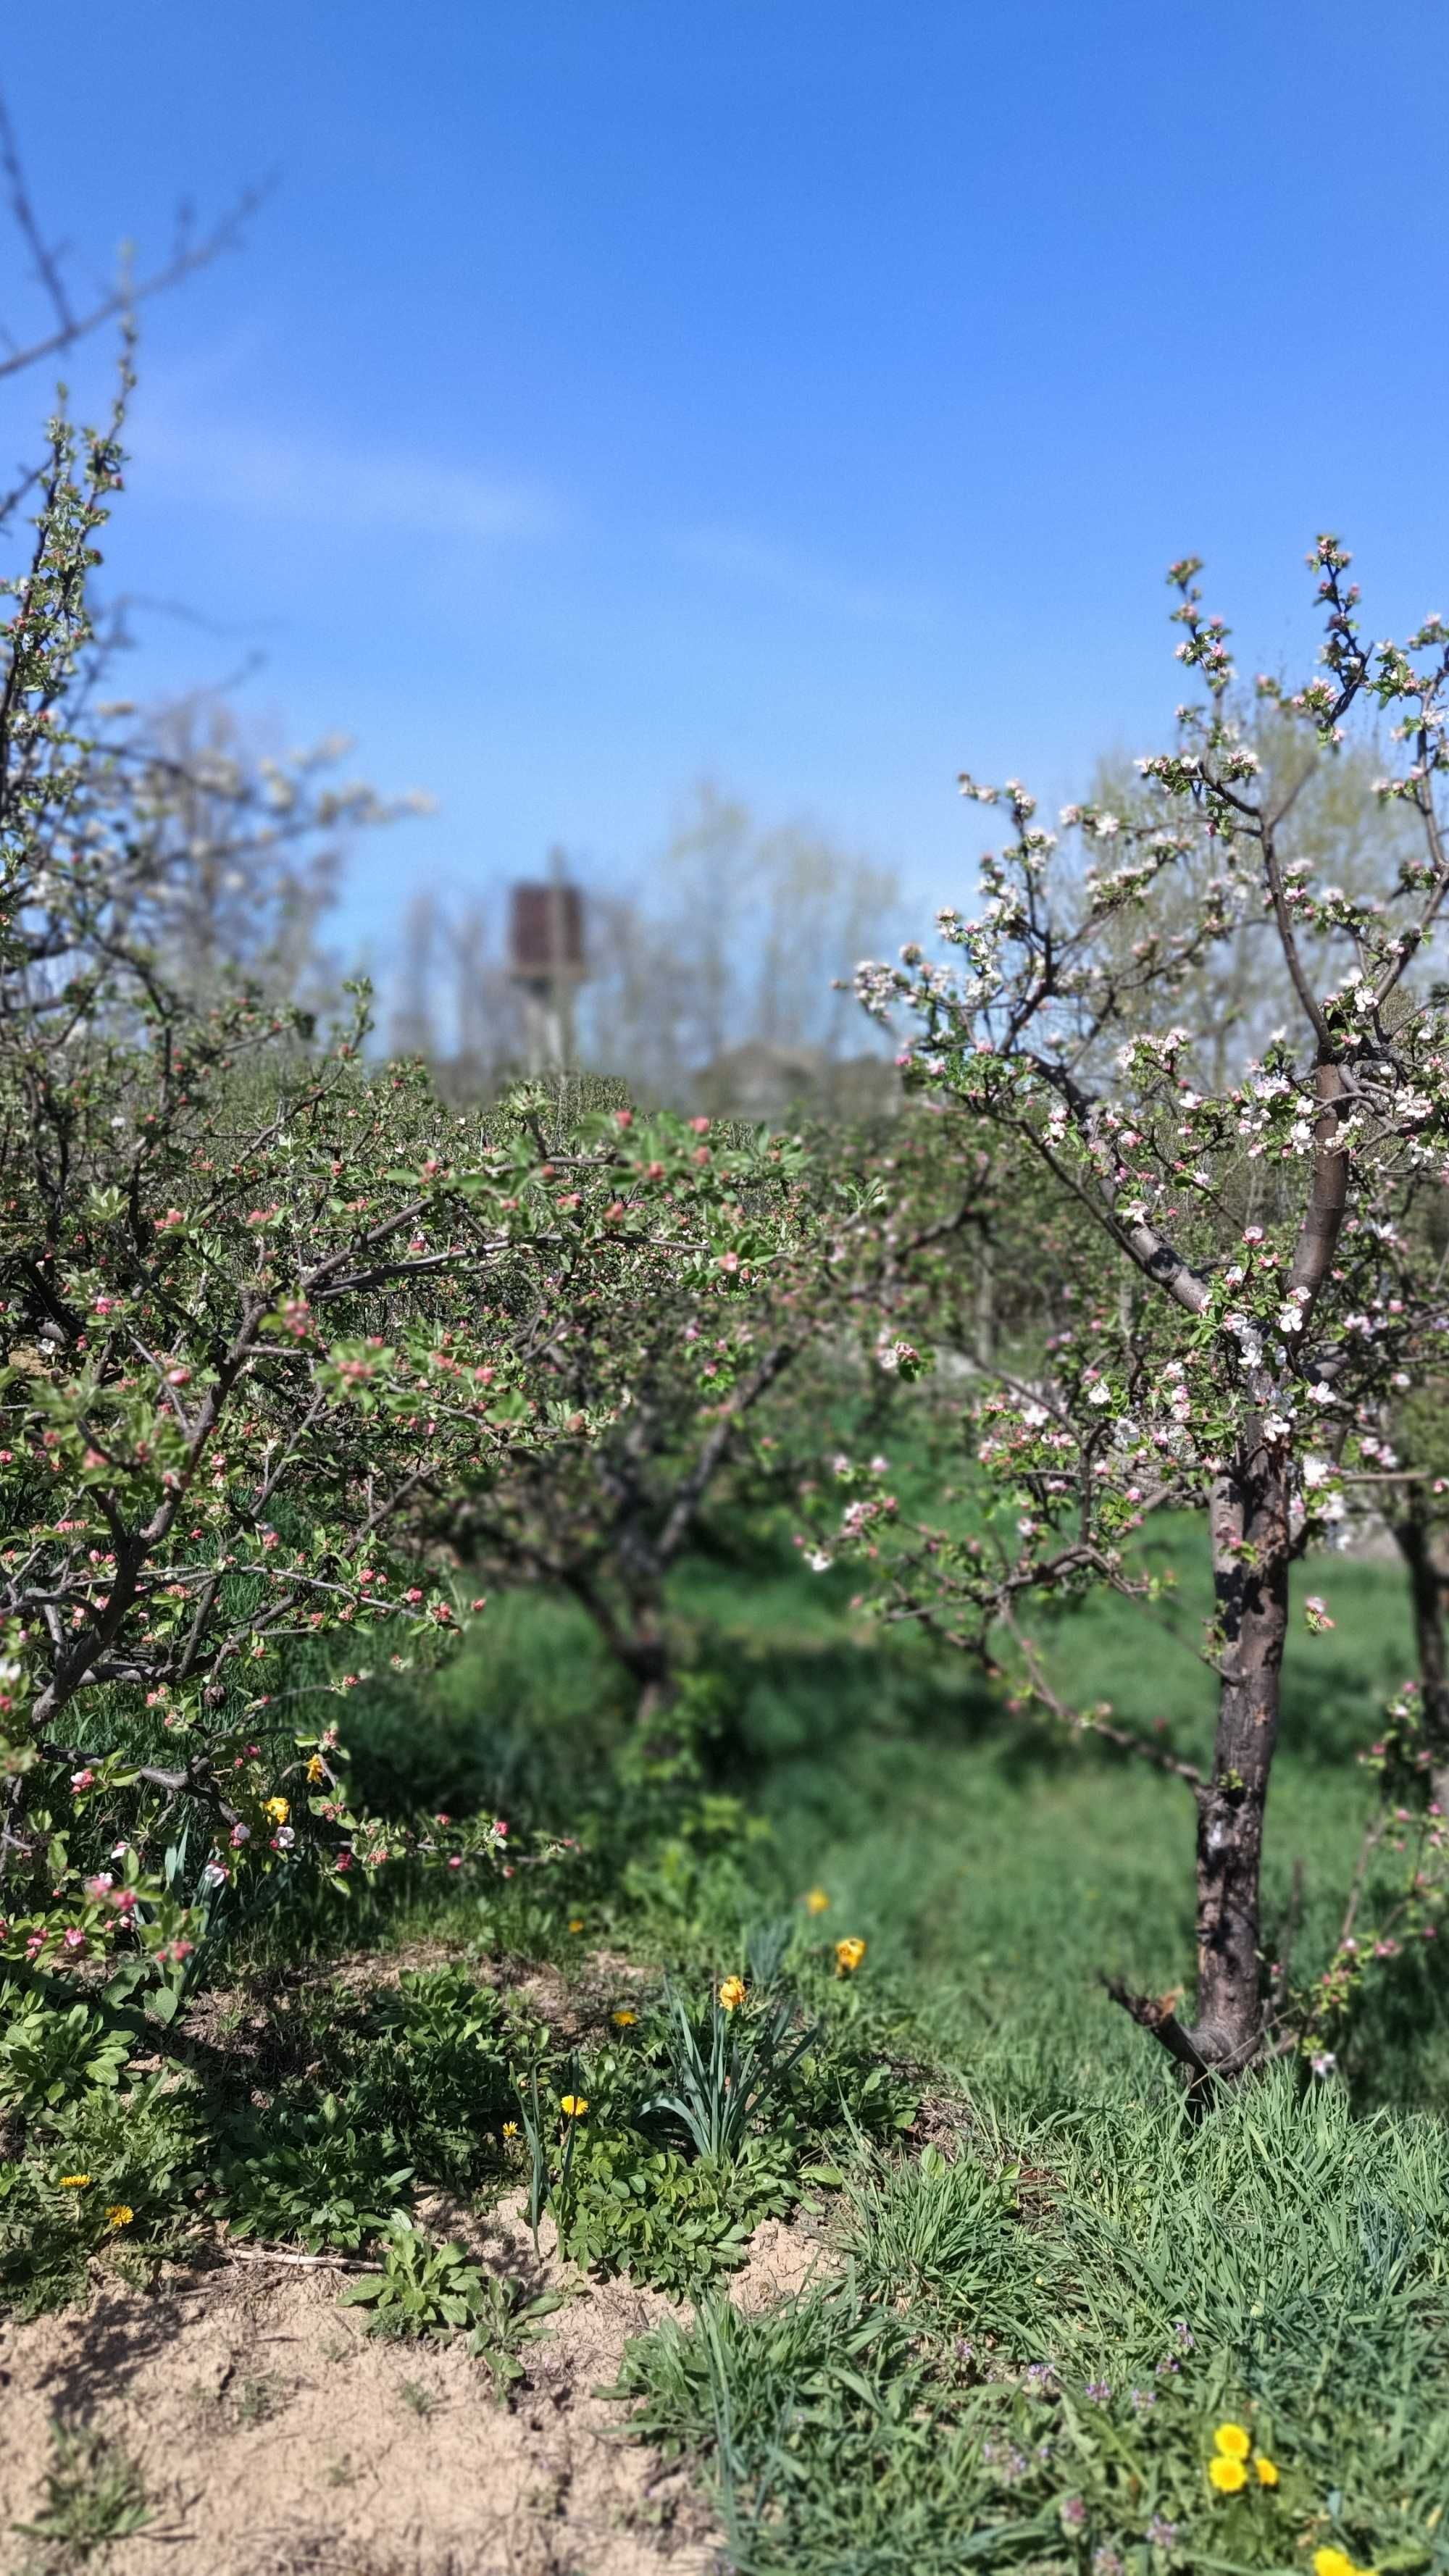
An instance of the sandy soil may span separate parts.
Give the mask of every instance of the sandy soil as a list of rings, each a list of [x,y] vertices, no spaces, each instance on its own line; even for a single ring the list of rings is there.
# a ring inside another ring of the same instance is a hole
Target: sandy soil
[[[626,2341],[672,2312],[664,2296],[620,2282],[584,2284],[553,2261],[546,2227],[539,2264],[516,2211],[473,2222],[437,2203],[423,2213],[431,2227],[465,2237],[493,2268],[575,2293],[549,2320],[552,2336],[526,2349],[527,2377],[499,2404],[485,2367],[452,2343],[397,2344],[367,2335],[360,2312],[337,2307],[342,2274],[249,2262],[167,2277],[146,2294],[102,2278],[90,2305],[0,2330],[0,2566],[45,2563],[9,2528],[42,2510],[53,2422],[115,2431],[141,2470],[154,2520],[101,2555],[108,2576],[415,2576],[715,2576],[724,2564],[707,2515],[684,2475],[623,2434],[626,2409],[593,2393],[614,2381]],[[823,2257],[807,2228],[767,2222],[731,2292],[752,2310],[797,2291]]]
[[[154,2518],[144,2532],[111,2546],[103,2562],[110,2576],[178,2576],[195,2569],[221,2576],[633,2576],[704,2576],[720,2564],[706,2518],[683,2477],[620,2432],[625,2409],[592,2393],[615,2378],[625,2342],[670,2313],[665,2298],[622,2282],[587,2285],[548,2321],[555,2332],[526,2349],[527,2376],[500,2405],[485,2367],[452,2343],[394,2344],[368,2335],[358,2310],[338,2309],[339,2272],[235,2263],[162,2281],[149,2294],[102,2282],[90,2306],[7,2327],[0,2341],[0,2499],[6,2568],[23,2564],[28,2544],[9,2530],[42,2509],[52,2421],[114,2429],[141,2469]],[[494,2267],[518,2273],[534,2288],[566,2285],[547,2255],[537,2268],[525,2229],[506,2216],[467,2230]],[[779,2266],[778,2249],[761,2248],[762,2266]]]
[[[365,2312],[337,2306],[345,2271],[234,2257],[165,2272],[150,2290],[135,2290],[98,2263],[91,2303],[21,2324],[0,2319],[0,2576],[71,2565],[13,2530],[42,2511],[56,2425],[114,2433],[139,2468],[153,2517],[145,2529],[85,2563],[114,2576],[490,2576],[715,2576],[725,2565],[707,2513],[684,2474],[626,2435],[627,2407],[593,2393],[615,2382],[626,2342],[678,2310],[663,2295],[628,2284],[587,2282],[556,2260],[548,2221],[536,2257],[517,2199],[482,2218],[437,2195],[419,2200],[418,2218],[435,2236],[456,2238],[495,2273],[568,2294],[544,2338],[522,2348],[526,2374],[500,2403],[487,2368],[457,2341],[393,2342],[367,2334]],[[597,2023],[637,1968],[610,1953],[594,1953],[571,1983],[528,1962],[482,1974],[515,1987],[559,2030]],[[763,2224],[729,2293],[754,2311],[796,2292],[826,2257],[809,2222]],[[266,2067],[281,2037],[290,1975],[217,2031],[225,2054]],[[434,1965],[451,1954],[439,1947],[392,1959],[345,1962],[328,1973],[341,1983],[390,1984],[402,1966]]]

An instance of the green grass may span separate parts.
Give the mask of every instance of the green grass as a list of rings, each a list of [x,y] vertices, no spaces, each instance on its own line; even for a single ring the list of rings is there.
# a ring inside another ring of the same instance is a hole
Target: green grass
[[[1397,2549],[1427,2566],[1449,2473],[1449,2299],[1441,2241],[1449,2155],[1440,2129],[1380,2116],[1355,2125],[1341,2094],[1301,2097],[1281,2075],[1194,2131],[1173,2106],[1078,2098],[1068,2083],[1057,2106],[1007,2134],[973,2125],[955,2163],[868,2164],[848,2188],[837,2275],[762,2318],[711,2307],[691,2329],[669,2328],[633,2348],[624,2379],[649,2433],[702,2462],[730,2533],[734,2566],[760,2576],[947,2575],[967,2561],[1074,2565],[1092,2549],[1159,2562],[1292,2564],[1300,2538],[1317,2534],[1380,2564]],[[1241,2421],[1282,2471],[1279,2489],[1234,2507],[1214,2499],[1204,2476],[1216,2423]],[[1153,2549],[1148,2535],[1166,2524],[1175,2540]]]
[[[859,2148],[833,2201],[831,2265],[794,2300],[745,2316],[719,2298],[632,2350],[624,2375],[642,2429],[689,2460],[714,2497],[743,2576],[937,2576],[978,2561],[1148,2576],[1174,2566],[1301,2568],[1314,2543],[1340,2545],[1362,2565],[1449,2568],[1439,2511],[1449,2483],[1449,2005],[1419,1963],[1391,1970],[1325,2086],[1282,2068],[1194,2128],[1169,2065],[1103,1994],[1099,1969],[1161,1990],[1191,1977],[1193,1810],[1184,1789],[1124,1755],[1007,1714],[964,1660],[851,1613],[849,1576],[814,1578],[757,1546],[698,1559],[682,1571],[675,1605],[717,1690],[694,1827],[628,1805],[609,1766],[628,1704],[578,1614],[539,1597],[499,1603],[482,1656],[439,1685],[440,1727],[427,1754],[540,1822],[569,1823],[587,1779],[600,1784],[579,1876],[589,1935],[700,1971],[739,1964],[743,1920],[819,1884],[831,1899],[820,1929],[867,1939],[867,1965],[837,2006],[861,2044],[917,2064],[946,2153]],[[1375,1783],[1353,1759],[1412,1662],[1404,1586],[1394,1563],[1330,1561],[1298,1578],[1330,1601],[1334,1632],[1292,1635],[1265,1859],[1269,1939],[1276,1940],[1297,1861],[1306,1883],[1299,1968],[1328,1956]],[[1100,1599],[1039,1625],[1058,1686],[1201,1759],[1211,1745],[1212,1683],[1193,1649],[1208,1590],[1192,1530],[1168,1527],[1150,1545],[1181,1579],[1154,1619]],[[1205,2478],[1213,2427],[1241,2420],[1280,2466],[1279,2486],[1215,2498]],[[716,1849],[697,1816],[722,1791],[768,1822],[763,1840],[720,1823]],[[510,1899],[551,1942],[538,1887]],[[403,1762],[419,1758],[405,1711],[390,1722]]]

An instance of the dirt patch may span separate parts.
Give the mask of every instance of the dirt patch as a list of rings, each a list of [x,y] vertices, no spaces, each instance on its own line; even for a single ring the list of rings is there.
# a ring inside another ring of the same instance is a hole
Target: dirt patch
[[[976,2131],[975,2115],[966,2097],[926,2090],[920,2099],[909,2134],[912,2144],[919,2149],[934,2146],[949,2164],[953,2162]]]
[[[155,2518],[145,2531],[114,2545],[104,2561],[109,2576],[162,2576],[204,2566],[218,2576],[652,2576],[705,2576],[721,2564],[705,2513],[681,2473],[622,2435],[623,2408],[592,2393],[615,2380],[625,2342],[671,2313],[668,2300],[624,2282],[587,2286],[550,2319],[553,2335],[525,2349],[527,2375],[505,2405],[495,2401],[486,2368],[454,2343],[395,2344],[368,2335],[357,2312],[337,2308],[342,2273],[249,2263],[162,2281],[150,2294],[106,2284],[87,2308],[8,2327],[0,2337],[0,2504],[10,2565],[22,2565],[27,2544],[7,2531],[42,2508],[51,2423],[93,2424],[121,2439],[140,2469]],[[535,2286],[569,2284],[545,2247],[541,2266],[514,2214],[496,2213],[466,2230],[483,2259]]]
[[[296,2047],[287,2023],[296,1999],[308,1990],[325,1989],[358,2004],[396,1988],[403,1973],[461,1965],[476,1983],[519,1998],[549,2025],[556,2038],[568,2044],[607,2028],[609,2010],[658,1973],[606,1949],[583,1952],[567,1971],[517,1955],[483,1959],[456,1943],[428,1940],[399,1946],[395,1951],[346,1954],[305,1967],[255,1971],[242,1986],[204,1990],[189,2004],[181,2055],[190,2047],[235,2070],[282,2069],[291,2063]]]
[[[808,2284],[828,2278],[839,2269],[839,2260],[816,2227],[804,2218],[786,2222],[768,2218],[755,2232],[746,2262],[730,2279],[730,2300],[749,2314],[759,2313],[797,2296]]]

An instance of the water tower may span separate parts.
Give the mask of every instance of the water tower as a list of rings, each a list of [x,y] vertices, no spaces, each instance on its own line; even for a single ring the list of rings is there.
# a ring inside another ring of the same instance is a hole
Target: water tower
[[[584,943],[584,908],[581,890],[567,881],[564,853],[557,849],[551,853],[547,880],[515,883],[510,890],[508,951],[510,977],[523,994],[527,1065],[532,1075],[571,1068],[575,1058],[574,1013],[576,991],[588,974]]]

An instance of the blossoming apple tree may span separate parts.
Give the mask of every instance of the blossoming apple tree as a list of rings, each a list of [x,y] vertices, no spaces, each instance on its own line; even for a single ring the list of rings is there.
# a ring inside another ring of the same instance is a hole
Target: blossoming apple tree
[[[547,1354],[578,1308],[603,1333],[633,1313],[660,1272],[745,1300],[763,1236],[740,1206],[735,1164],[676,1122],[658,1121],[643,1141],[612,1120],[555,1133],[536,1102],[460,1119],[407,1070],[367,1070],[365,1001],[323,1047],[255,990],[209,986],[170,971],[168,894],[189,859],[186,775],[112,735],[95,698],[88,578],[120,469],[119,416],[101,433],[55,421],[0,671],[0,1954],[35,1976],[85,1964],[176,2009],[202,1927],[218,1901],[305,1866],[337,1885],[406,1846],[448,1863],[501,1854],[506,1826],[486,1816],[439,1847],[352,1812],[332,1712],[372,1656],[437,1652],[481,1606],[441,1570],[427,1536],[443,1499],[521,1454],[597,1436],[602,1412],[566,1398]],[[337,800],[302,767],[289,781],[282,822],[296,843],[334,828]],[[242,858],[269,847],[278,801],[238,775],[228,829]]]
[[[1203,612],[1195,559],[1173,567],[1180,658],[1203,684],[1202,698],[1180,708],[1175,746],[1137,764],[1155,810],[1127,818],[1093,805],[1066,808],[1060,836],[1041,827],[1026,788],[962,782],[964,794],[1009,816],[1011,838],[983,861],[981,910],[938,916],[956,965],[907,949],[899,966],[862,968],[858,988],[873,1013],[911,1015],[908,1076],[967,1123],[997,1131],[1038,1175],[1060,1212],[1066,1316],[1025,1379],[1000,1372],[980,1424],[980,1464],[1003,1507],[985,1533],[903,1532],[890,1543],[896,1608],[946,1624],[964,1643],[1014,1631],[1031,1687],[1048,1687],[1019,1614],[1029,1597],[1105,1584],[1140,1592],[1129,1536],[1153,1508],[1201,1509],[1211,1552],[1216,1610],[1203,1649],[1218,1684],[1212,1760],[1202,1767],[1169,1745],[1106,1729],[1187,1783],[1196,1806],[1197,2004],[1180,2018],[1173,1997],[1118,1996],[1183,2064],[1196,2091],[1246,2068],[1262,2050],[1270,2004],[1259,1911],[1262,1844],[1294,1562],[1341,1517],[1354,1478],[1381,1475],[1383,1419],[1419,1369],[1441,1366],[1446,1320],[1433,1267],[1404,1258],[1425,1207],[1449,1180],[1449,1042],[1431,958],[1449,884],[1442,801],[1449,628],[1434,616],[1403,644],[1365,640],[1344,549],[1325,536],[1312,557],[1325,635],[1316,672],[1297,689],[1260,677],[1258,694],[1332,752],[1357,718],[1388,722],[1393,748],[1378,796],[1413,819],[1420,839],[1383,900],[1328,885],[1294,841],[1294,795],[1260,788],[1224,622]],[[1292,1015],[1234,1080],[1207,1082],[1216,1032],[1172,1017],[1213,948],[1247,926],[1276,945]],[[1309,1625],[1329,1615],[1310,1595]]]

